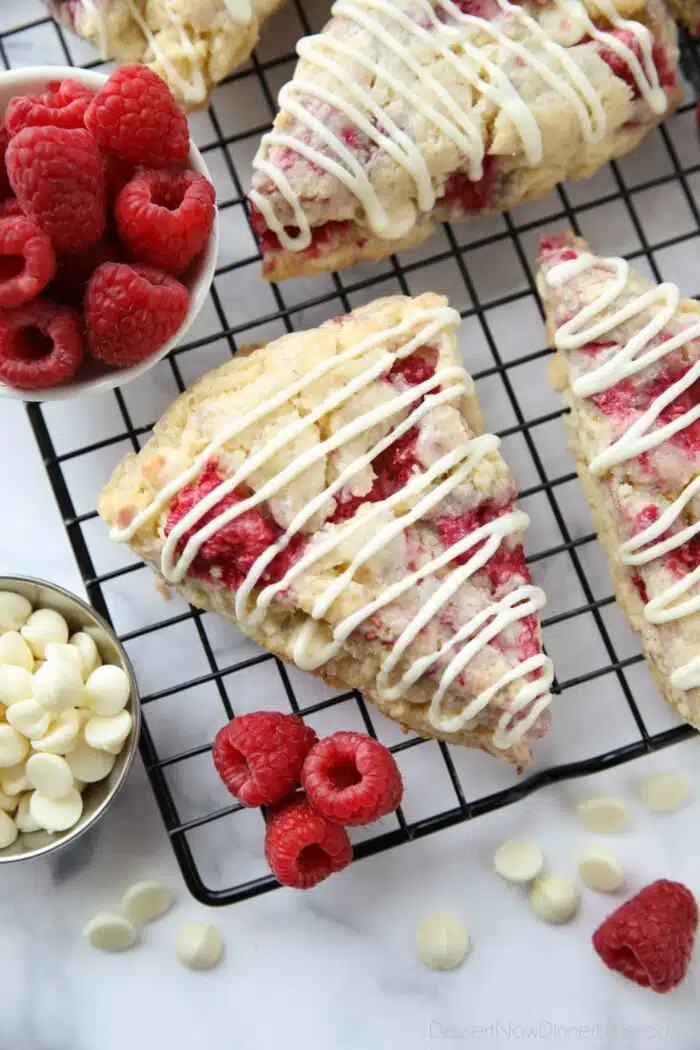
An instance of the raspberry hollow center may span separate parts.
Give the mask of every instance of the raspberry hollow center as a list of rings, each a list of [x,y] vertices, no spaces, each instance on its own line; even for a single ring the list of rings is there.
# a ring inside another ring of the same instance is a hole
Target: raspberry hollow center
[[[5,255],[0,258],[0,282],[8,281],[20,275],[25,269],[26,261],[23,255]]]
[[[297,856],[297,863],[299,871],[304,874],[311,873],[317,874],[321,871],[331,874],[330,858],[324,849],[317,843],[313,843],[304,847]]]
[[[341,791],[360,783],[363,779],[354,762],[350,760],[344,760],[332,765],[328,771],[328,779],[335,790]]]
[[[32,325],[18,330],[15,337],[15,352],[25,360],[36,361],[52,353],[54,346],[53,339],[36,326]]]
[[[152,204],[170,211],[176,211],[182,203],[185,197],[188,186],[184,181],[174,182],[156,181],[153,186],[151,196]]]

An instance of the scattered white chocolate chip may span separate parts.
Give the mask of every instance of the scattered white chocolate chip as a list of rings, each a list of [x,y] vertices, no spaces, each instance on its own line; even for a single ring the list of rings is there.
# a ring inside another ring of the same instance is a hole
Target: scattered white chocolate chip
[[[43,796],[37,790],[32,793],[29,806],[31,815],[40,827],[47,831],[56,832],[68,830],[78,822],[82,813],[83,803],[82,796],[73,789],[68,795],[59,799],[50,799]]]
[[[0,664],[7,666],[17,666],[31,673],[34,663],[33,655],[29,646],[21,634],[14,630],[0,636]]]
[[[176,940],[176,954],[180,962],[193,969],[199,970],[210,969],[219,961],[222,953],[223,945],[221,937],[217,928],[211,924],[197,921],[187,921],[182,926]]]
[[[614,853],[606,848],[592,845],[583,852],[578,861],[578,874],[584,885],[591,889],[603,892],[614,892],[620,888],[623,880],[623,870]]]
[[[76,709],[72,708],[60,713],[51,723],[47,732],[40,737],[32,741],[32,746],[35,750],[64,755],[71,751],[76,744],[80,730],[80,720]]]
[[[21,629],[21,634],[27,642],[36,658],[43,659],[46,645],[52,642],[67,643],[69,635],[68,625],[62,615],[51,609],[40,609],[33,612]]]
[[[19,802],[16,814],[14,819],[18,830],[25,833],[32,833],[41,830],[43,830],[31,814],[30,806],[31,794],[26,792],[19,798]]]
[[[4,768],[14,766],[23,761],[29,750],[29,743],[26,738],[10,725],[1,722],[0,727],[0,767]]]
[[[81,673],[76,664],[63,660],[46,661],[34,674],[33,685],[33,697],[48,712],[59,713],[79,705],[84,699],[84,686]]]
[[[13,631],[18,631],[30,617],[32,612],[31,603],[21,595],[11,591],[0,591],[0,632]]]
[[[82,672],[83,679],[86,680],[95,668],[101,664],[101,657],[94,639],[87,632],[78,632],[69,639],[69,644],[78,650],[81,658]]]
[[[419,924],[416,937],[418,956],[425,965],[436,970],[451,970],[460,965],[466,956],[469,945],[468,931],[462,921],[451,912],[441,911],[426,917]]]
[[[0,811],[0,850],[5,848],[14,843],[18,836],[18,829],[16,823],[8,813],[4,811]]]
[[[0,789],[0,809],[7,812],[12,812],[17,808],[18,804],[19,796],[13,796]]]
[[[136,929],[130,921],[123,916],[106,912],[99,912],[87,923],[82,932],[92,947],[98,950],[110,952],[118,952],[126,950],[134,945],[136,938]]]
[[[108,776],[116,761],[116,757],[104,751],[92,748],[80,739],[75,747],[67,756],[67,761],[75,777],[87,783],[94,783],[102,780]]]
[[[576,885],[566,876],[540,876],[534,882],[530,897],[530,901],[533,912],[539,919],[550,924],[562,924],[571,920],[576,914],[579,908],[580,896]]]
[[[690,791],[689,779],[683,774],[674,772],[657,772],[647,776],[642,783],[641,788],[642,797],[645,804],[650,811],[660,813],[667,813],[674,812],[681,808],[688,798]]]
[[[577,812],[582,824],[591,832],[599,834],[612,834],[624,827],[628,820],[628,811],[626,806],[618,799],[612,796],[600,795],[593,795],[577,806]]]
[[[26,775],[26,766],[23,761],[15,766],[0,770],[0,787],[5,794],[9,796],[18,796],[22,793],[31,789],[31,785]]]
[[[33,689],[33,674],[28,670],[19,666],[9,665],[2,665],[0,669],[0,701],[8,707],[18,701],[31,698]]]
[[[144,922],[155,919],[163,914],[171,907],[174,897],[169,887],[155,881],[145,880],[134,884],[124,893],[121,904],[123,913],[133,922]]]
[[[536,844],[524,841],[511,840],[502,844],[494,855],[493,861],[495,870],[500,876],[508,881],[519,883],[530,882],[540,874],[544,865],[544,858],[542,852]]]
[[[45,753],[35,753],[28,760],[26,766],[26,774],[31,786],[47,799],[57,799],[64,798],[70,794],[74,786],[74,780],[71,768],[65,758],[55,754]]]
[[[89,707],[95,715],[106,717],[117,715],[125,708],[129,698],[130,690],[130,683],[128,675],[122,668],[114,665],[105,664],[93,670],[85,685],[85,706]]]
[[[130,713],[122,709],[118,714],[107,717],[96,716],[92,718],[85,724],[84,731],[85,741],[90,747],[112,753],[119,753],[131,729],[132,721]]]
[[[16,730],[31,741],[43,736],[49,728],[51,716],[34,698],[16,701],[6,711],[6,721]]]
[[[60,660],[67,661],[76,669],[82,680],[83,676],[83,668],[81,654],[75,647],[67,643],[62,643],[52,642],[46,645],[45,654],[45,661],[52,663]]]

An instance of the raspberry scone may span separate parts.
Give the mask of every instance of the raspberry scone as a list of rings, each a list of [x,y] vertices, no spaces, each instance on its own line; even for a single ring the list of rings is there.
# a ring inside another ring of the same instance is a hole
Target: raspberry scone
[[[193,110],[206,104],[214,87],[250,56],[265,20],[280,6],[281,0],[46,0],[50,12],[66,26],[95,45],[103,58],[123,63],[144,63],[157,72],[168,84],[183,109]]]
[[[377,260],[422,242],[440,221],[502,211],[547,194],[563,179],[590,177],[603,163],[630,151],[679,101],[677,31],[661,0],[599,0],[550,0],[514,3],[505,0],[338,0],[324,32],[298,42],[299,63],[292,81],[279,93],[280,112],[256,155],[250,199],[253,225],[260,239],[265,277],[277,280],[346,267],[360,259]]]
[[[438,295],[384,298],[311,331],[289,334],[205,375],[166,412],[144,450],[122,461],[99,499],[99,511],[115,540],[127,542],[193,605],[225,615],[262,646],[340,689],[356,687],[385,714],[422,735],[480,748],[524,767],[530,759],[530,742],[547,728],[551,663],[542,652],[538,613],[546,598],[531,582],[520,540],[529,518],[515,506],[514,480],[499,452],[499,439],[484,433],[471,379],[462,366],[455,335],[460,316]]]
[[[622,258],[600,258],[589,251],[586,243],[567,234],[544,240],[538,284],[547,313],[551,342],[558,352],[553,364],[553,379],[571,410],[568,420],[569,440],[601,542],[609,557],[617,599],[635,630],[640,631],[648,661],[660,691],[685,719],[700,726],[700,303],[680,298],[677,286],[666,283],[657,286],[634,272]]]

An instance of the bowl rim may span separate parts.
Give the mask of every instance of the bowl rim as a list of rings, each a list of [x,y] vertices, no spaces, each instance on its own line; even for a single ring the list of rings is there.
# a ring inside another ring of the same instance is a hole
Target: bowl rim
[[[202,310],[213,283],[218,256],[220,229],[218,208],[215,208],[214,224],[200,261],[200,272],[189,289],[190,301],[187,316],[178,331],[157,352],[138,364],[118,369],[90,379],[73,381],[43,390],[22,390],[0,383],[0,404],[3,399],[27,402],[61,401],[102,394],[126,384],[146,373],[180,343]],[[36,90],[32,85],[43,80],[44,87],[49,81],[72,78],[98,90],[108,79],[110,74],[69,66],[29,66],[0,72],[0,91],[16,84],[19,91],[24,84],[27,89]],[[189,168],[205,176],[213,185],[214,181],[201,153],[190,136],[190,150],[188,161]]]
[[[43,846],[19,854],[5,855],[0,849],[0,863],[14,863],[38,858],[75,842],[99,820],[114,801],[121,790],[132,768],[139,747],[142,719],[140,696],[133,666],[123,645],[119,640],[114,629],[105,618],[84,600],[62,586],[43,579],[24,575],[0,573],[0,590],[9,589],[4,585],[18,583],[35,585],[57,593],[75,604],[98,624],[110,637],[119,653],[130,680],[132,727],[130,744],[123,766],[116,781],[100,804],[85,822],[70,829],[60,838]]]

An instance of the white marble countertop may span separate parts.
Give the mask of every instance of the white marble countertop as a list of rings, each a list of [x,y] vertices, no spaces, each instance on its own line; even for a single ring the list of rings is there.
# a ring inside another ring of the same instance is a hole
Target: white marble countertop
[[[611,898],[584,891],[581,913],[568,928],[545,927],[529,913],[524,893],[499,881],[490,871],[491,852],[505,837],[533,837],[544,847],[552,870],[573,874],[576,852],[587,839],[572,815],[574,802],[594,790],[612,791],[629,800],[633,817],[630,829],[611,842],[626,867],[628,892],[660,876],[681,878],[700,896],[700,847],[697,832],[698,802],[673,816],[653,817],[639,803],[638,780],[652,769],[685,768],[698,792],[696,741],[592,779],[547,790],[510,808],[357,864],[306,895],[282,889],[252,901],[209,912],[191,899],[182,883],[142,768],[137,766],[116,806],[93,833],[52,859],[1,868],[2,992],[0,1047],[4,1050],[147,1050],[153,1047],[194,1050],[201,1047],[324,1050],[426,1049],[435,1043],[496,1048],[595,1046],[623,1050],[659,1046],[696,1050],[700,964],[696,964],[683,987],[664,997],[638,988],[604,969],[591,949],[590,934],[612,906]],[[12,513],[2,512],[0,572],[30,572],[78,590],[80,582],[21,405],[0,403],[0,447],[14,451],[3,458],[5,491],[12,492]],[[96,909],[112,904],[132,879],[162,877],[177,890],[178,908],[145,931],[142,945],[124,957],[94,953],[80,938],[81,927]],[[443,975],[426,970],[416,959],[413,946],[415,924],[427,912],[444,906],[462,913],[471,930],[471,953],[461,969]],[[218,924],[226,941],[226,956],[218,970],[200,975],[183,970],[175,960],[172,944],[181,919],[207,916]]]

